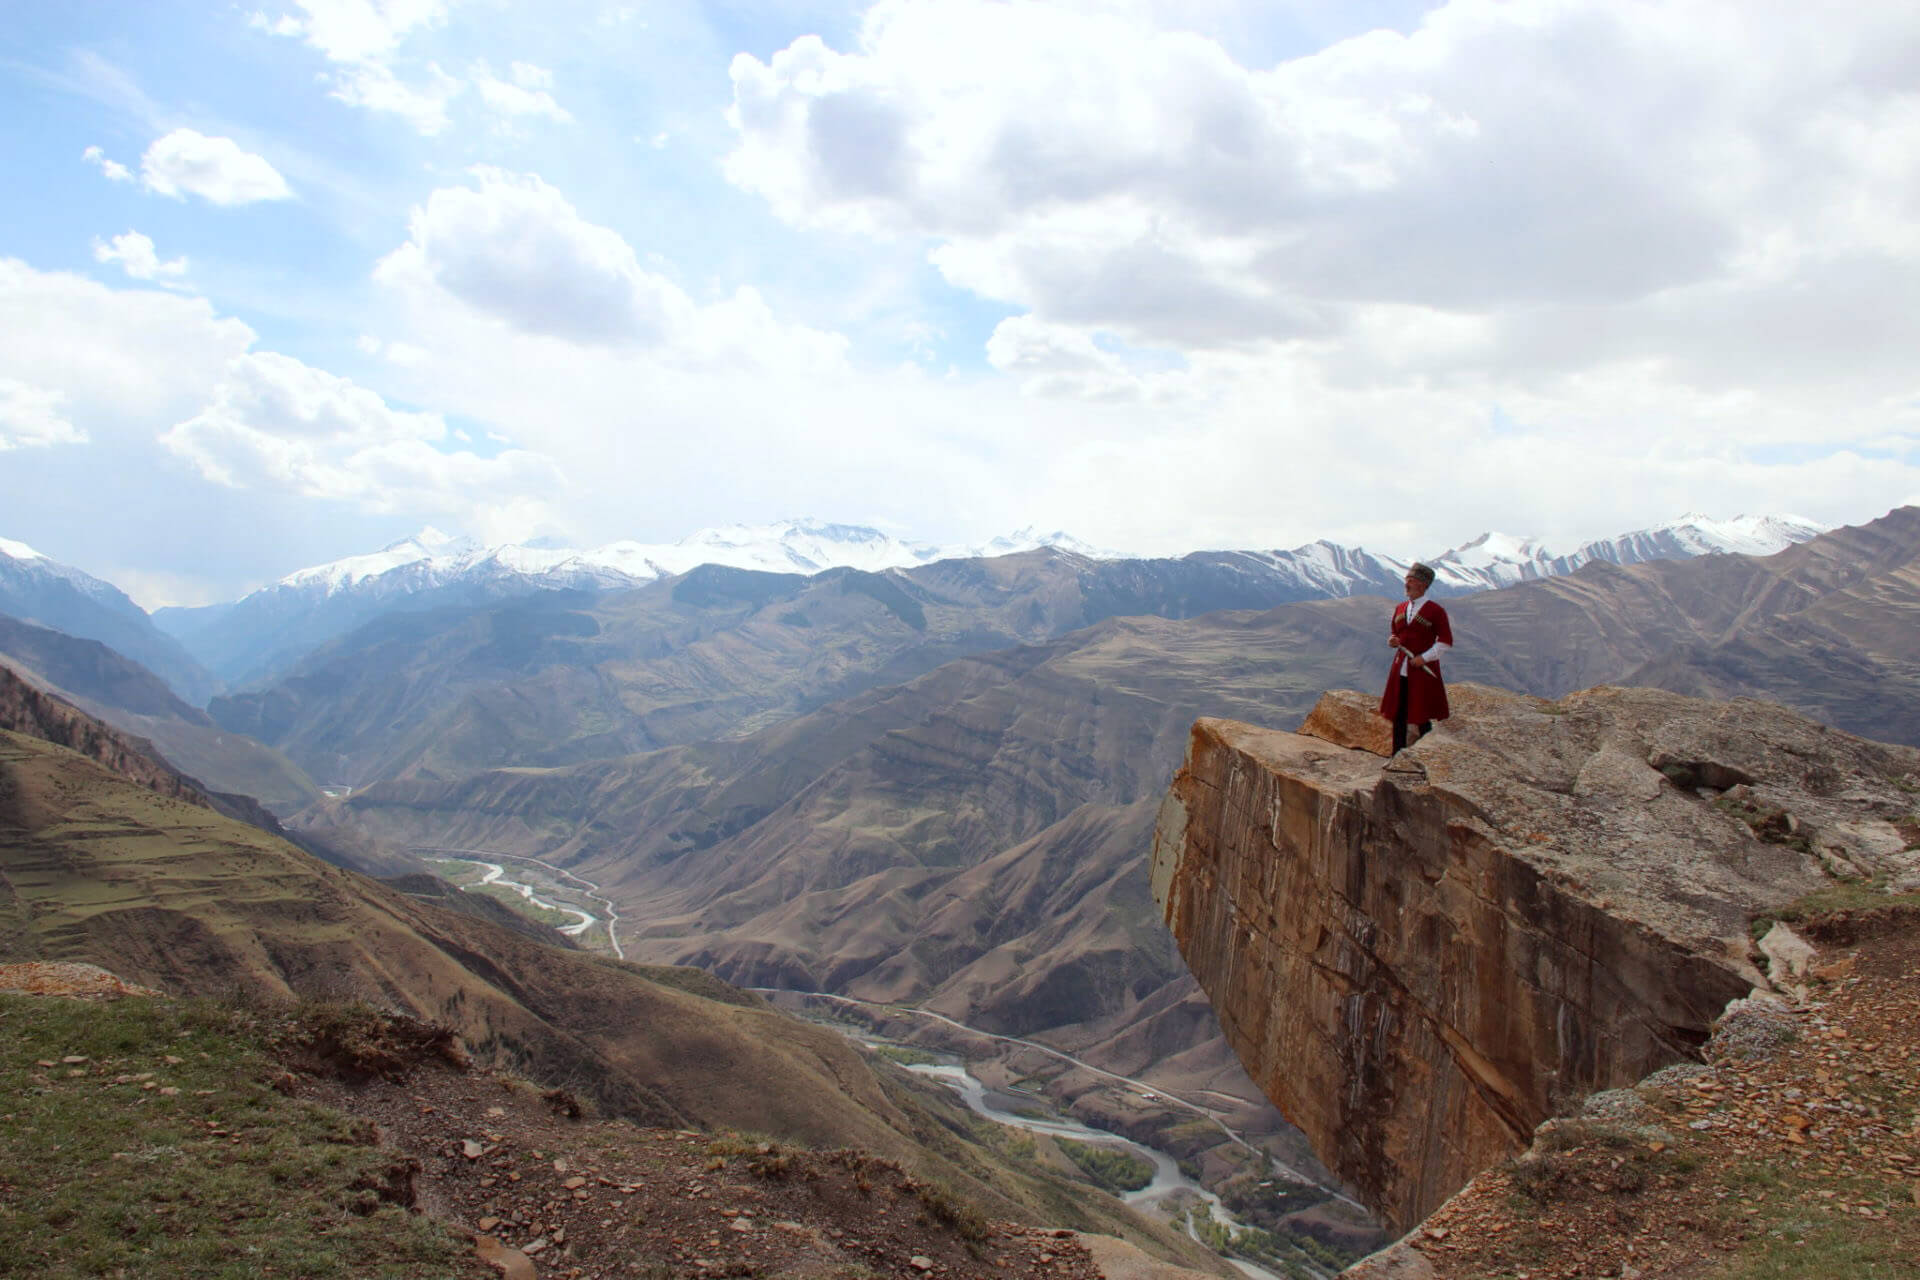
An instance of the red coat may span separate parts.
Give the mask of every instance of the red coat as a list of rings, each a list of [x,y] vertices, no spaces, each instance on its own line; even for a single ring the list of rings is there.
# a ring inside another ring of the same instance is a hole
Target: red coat
[[[1380,715],[1390,721],[1395,718],[1402,680],[1409,678],[1407,723],[1414,724],[1445,719],[1450,715],[1444,683],[1437,660],[1429,661],[1425,670],[1412,668],[1404,653],[1396,648],[1379,711]],[[1414,654],[1426,654],[1436,642],[1451,646],[1453,639],[1447,614],[1436,602],[1424,597],[1418,602],[1402,602],[1394,610],[1390,631],[1395,642]],[[1408,621],[1409,605],[1417,605],[1417,612],[1412,621]]]

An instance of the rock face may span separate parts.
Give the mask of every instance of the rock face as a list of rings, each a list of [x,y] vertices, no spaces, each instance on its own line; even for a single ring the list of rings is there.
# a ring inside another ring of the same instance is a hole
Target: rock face
[[[1211,997],[1227,1037],[1255,1080],[1392,1226],[1417,1222],[1485,1165],[1520,1150],[1558,1103],[1635,1080],[1663,1064],[1694,1055],[1726,1002],[1767,983],[1751,959],[1750,917],[1827,884],[1836,864],[1895,874],[1913,856],[1894,822],[1909,821],[1920,753],[1842,735],[1769,703],[1711,703],[1647,689],[1596,688],[1552,702],[1468,684],[1453,688],[1454,718],[1392,761],[1341,742],[1209,719],[1193,725],[1188,756],[1160,810],[1153,848],[1152,889],[1188,965]],[[1332,706],[1314,719],[1325,728],[1354,718]]]

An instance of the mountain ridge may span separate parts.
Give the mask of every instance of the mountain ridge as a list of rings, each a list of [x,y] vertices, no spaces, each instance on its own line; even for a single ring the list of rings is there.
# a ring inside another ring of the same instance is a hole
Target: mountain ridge
[[[191,706],[201,707],[218,686],[214,676],[119,588],[70,565],[60,563],[25,544],[0,537],[0,614],[104,644],[135,660],[165,681],[172,691]]]
[[[389,610],[479,605],[541,590],[626,591],[704,566],[809,576],[841,568],[876,573],[916,570],[947,561],[989,559],[1050,548],[1092,562],[1195,566],[1195,572],[1238,572],[1242,592],[1260,592],[1262,598],[1235,601],[1238,608],[1304,598],[1396,591],[1409,562],[1321,540],[1290,549],[1198,551],[1179,556],[1139,557],[1092,547],[1059,530],[1044,535],[1030,528],[974,546],[941,547],[904,542],[875,528],[792,519],[768,526],[731,526],[700,531],[672,544],[611,543],[590,550],[532,543],[488,545],[428,529],[376,551],[298,570],[233,602],[196,608],[158,610],[153,620],[231,686],[254,686],[283,672],[302,655]],[[1651,528],[1586,544],[1558,557],[1531,540],[1489,533],[1432,558],[1440,596],[1569,572],[1595,558],[1619,563],[1727,551],[1773,551],[1815,535],[1823,526],[1797,517],[1740,517],[1726,522],[1692,514]]]

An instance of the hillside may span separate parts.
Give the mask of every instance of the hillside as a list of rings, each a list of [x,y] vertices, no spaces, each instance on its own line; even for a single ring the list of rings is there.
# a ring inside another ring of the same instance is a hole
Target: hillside
[[[1054,639],[1113,617],[1189,618],[1210,612],[1398,590],[1402,564],[1361,551],[1320,542],[1288,551],[1198,552],[1176,559],[1096,559],[1051,547],[999,556],[958,558],[877,572],[843,566],[809,574],[757,572],[711,564],[628,591],[587,590],[609,585],[560,557],[548,578],[507,571],[493,562],[419,560],[362,575],[355,560],[320,568],[242,603],[253,614],[310,607],[330,618],[332,640],[295,659],[292,648],[272,663],[272,678],[210,704],[220,725],[277,746],[327,784],[358,786],[391,777],[455,780],[487,768],[558,766],[747,733],[863,690],[905,682],[955,658]],[[1700,556],[1722,545],[1784,545],[1813,535],[1814,527],[1789,521],[1700,522],[1685,522],[1586,546],[1570,556],[1552,557],[1533,543],[1487,537],[1437,558],[1440,594],[1568,573],[1583,565]]]
[[[756,998],[689,970],[647,969],[543,944],[477,916],[450,912],[312,858],[282,841],[187,801],[157,794],[59,745],[7,731],[0,745],[0,960],[90,960],[131,981],[179,994],[358,997],[454,1028],[482,1062],[570,1087],[610,1114],[671,1127],[726,1126],[818,1146],[857,1146],[943,1180],[998,1215],[1029,1221],[1061,1210],[1059,1189],[1040,1173],[1007,1167],[992,1151],[965,1138],[927,1145],[944,1127],[927,1106],[833,1032],[778,1013]],[[1143,1228],[1115,1206],[1092,1202],[1066,1223],[1139,1236]]]
[[[1356,598],[1189,619],[1114,619],[1049,643],[958,660],[904,685],[871,691],[732,742],[702,744],[569,768],[496,771],[461,783],[385,782],[353,797],[346,812],[394,840],[532,853],[578,869],[617,893],[636,955],[702,964],[743,983],[821,987],[883,999],[914,999],[990,1030],[1045,1031],[1122,1070],[1147,1066],[1173,1039],[1128,1031],[1148,1010],[1163,1010],[1183,970],[1156,929],[1137,855],[1148,839],[1153,799],[1184,751],[1186,727],[1203,714],[1270,724],[1296,724],[1324,689],[1377,683],[1385,603]],[[1571,576],[1450,601],[1459,642],[1448,672],[1545,695],[1635,675],[1684,650],[1709,663],[1761,644],[1788,655],[1747,688],[1872,736],[1910,740],[1920,719],[1913,651],[1899,630],[1920,600],[1920,510],[1907,509],[1763,560],[1726,555],[1629,567],[1594,564]],[[1854,655],[1850,663],[1828,664],[1810,639]]]
[[[897,685],[960,657],[1049,640],[1114,615],[1185,615],[1317,595],[1225,564],[1202,561],[1095,561],[1048,550],[878,574],[836,569],[810,578],[710,567],[634,591],[604,595],[553,590],[488,608],[390,614],[322,648],[271,688],[214,699],[209,710],[222,726],[274,745],[324,781],[357,785],[392,776],[455,779],[501,766],[549,767],[749,733],[870,687]]]
[[[217,681],[177,640],[156,626],[146,612],[115,586],[69,565],[62,564],[24,544],[0,537],[0,615],[100,642],[160,675],[174,693],[195,706],[202,704],[217,688]]]
[[[183,702],[164,681],[136,662],[104,644],[0,615],[0,663],[129,734],[147,741],[172,765],[213,791],[248,796],[281,813],[290,813],[319,799],[320,791],[298,767],[279,753],[246,736],[221,728],[204,712]]]

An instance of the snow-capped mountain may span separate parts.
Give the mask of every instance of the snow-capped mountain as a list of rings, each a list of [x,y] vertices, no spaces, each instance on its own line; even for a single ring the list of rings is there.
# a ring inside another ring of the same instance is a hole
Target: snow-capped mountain
[[[1457,593],[1507,586],[1524,581],[1572,573],[1591,560],[1622,565],[1711,554],[1770,555],[1824,533],[1830,527],[1798,516],[1740,516],[1725,521],[1691,513],[1676,520],[1609,539],[1592,541],[1565,555],[1557,555],[1533,539],[1491,532],[1442,554],[1431,562],[1437,573],[1436,588]]]
[[[912,567],[945,558],[1001,555],[1048,546],[1091,558],[1120,558],[1059,532],[1043,534],[1029,527],[980,546],[941,547],[907,541],[865,526],[796,519],[761,525],[739,524],[703,529],[670,544],[618,541],[586,550],[543,543],[488,546],[429,527],[377,551],[299,570],[232,603],[197,609],[162,609],[155,621],[190,647],[222,678],[234,685],[282,668],[308,650],[390,610],[472,605],[540,590],[566,589],[609,590],[632,588],[708,564],[755,571],[810,575],[841,567],[873,572]]]
[[[871,572],[910,567],[940,559],[1000,556],[1048,546],[1096,559],[1126,558],[1120,553],[1100,550],[1061,531],[1043,534],[1030,527],[979,545],[942,547],[906,541],[869,527],[799,519],[760,525],[739,524],[703,529],[670,544],[648,544],[625,540],[590,549],[512,544],[486,548],[470,538],[452,537],[431,527],[376,552],[299,570],[243,599],[274,595],[330,595],[350,591],[415,591],[459,581],[518,576],[542,585],[608,588],[637,585],[709,564],[754,571],[813,574],[837,567]]]
[[[705,565],[807,576],[842,567],[869,572],[910,569],[942,559],[995,557],[1043,548],[1100,562],[1133,559],[1083,542],[1062,531],[1043,533],[1031,527],[980,544],[945,546],[914,542],[865,526],[796,519],[761,525],[732,525],[703,529],[672,543],[616,542],[585,550],[539,542],[491,547],[430,528],[377,551],[297,571],[231,604],[194,610],[162,609],[154,619],[231,685],[282,670],[304,653],[389,611],[473,606],[545,589],[631,589]],[[1765,554],[1814,536],[1823,527],[1794,517],[1741,517],[1727,522],[1694,515],[1557,555],[1534,540],[1490,532],[1436,558],[1436,595],[1454,595],[1572,572],[1591,559],[1620,564],[1729,551]],[[1360,594],[1399,595],[1407,561],[1321,540],[1291,549],[1201,552],[1154,562],[1177,576],[1182,562],[1233,586],[1227,597],[1239,607]]]
[[[30,623],[99,642],[136,661],[166,681],[176,694],[194,705],[202,704],[215,688],[215,681],[175,639],[156,628],[147,613],[116,587],[81,570],[59,562],[21,542],[0,538],[0,612]]]

